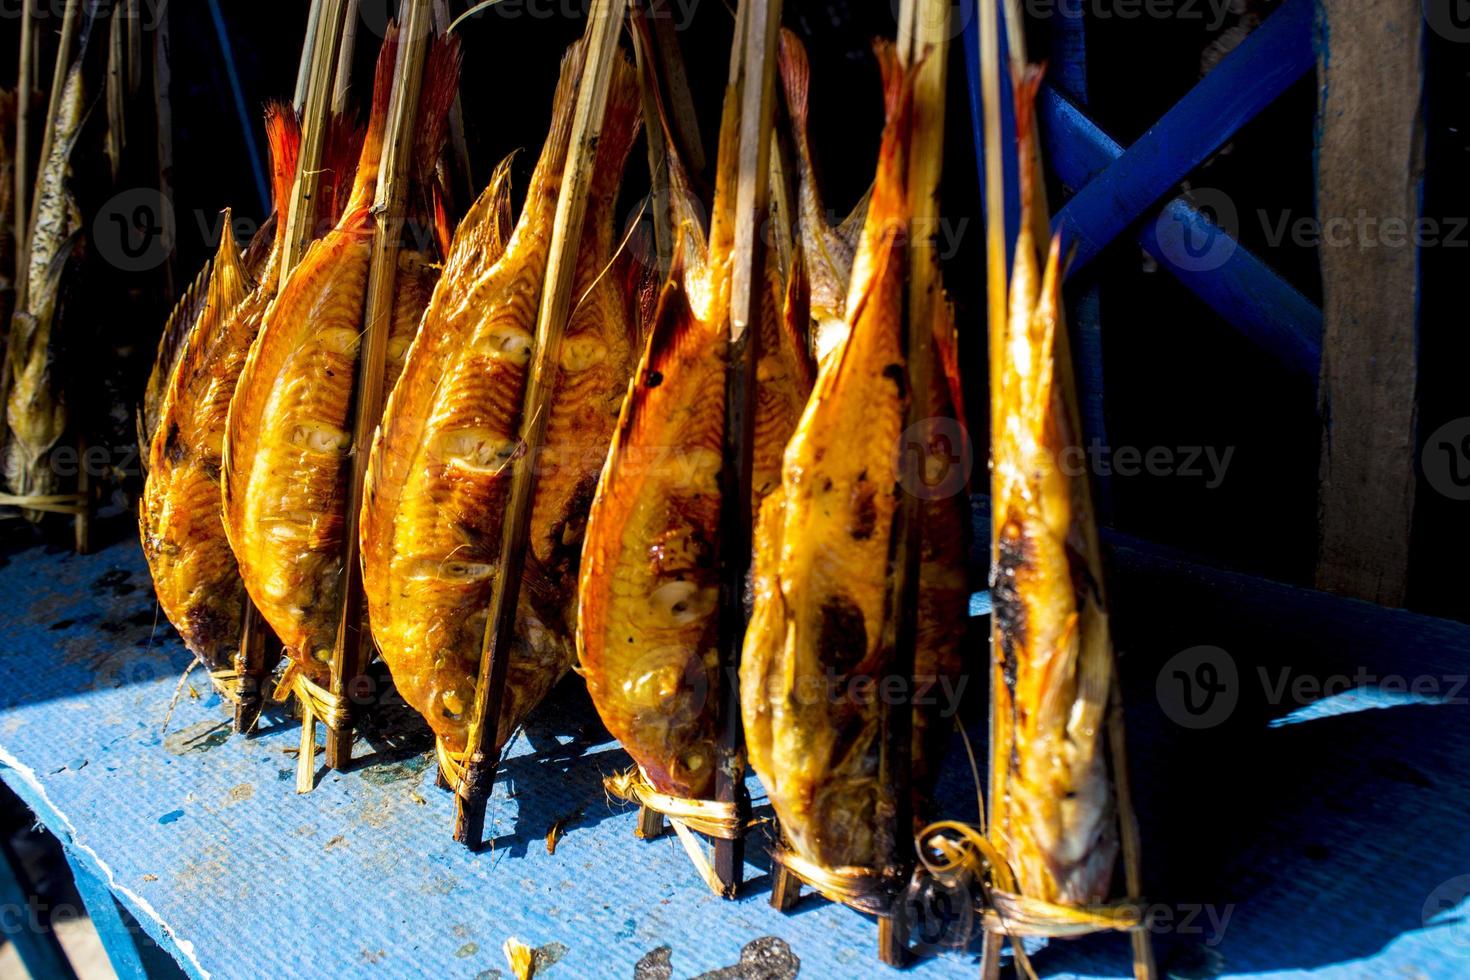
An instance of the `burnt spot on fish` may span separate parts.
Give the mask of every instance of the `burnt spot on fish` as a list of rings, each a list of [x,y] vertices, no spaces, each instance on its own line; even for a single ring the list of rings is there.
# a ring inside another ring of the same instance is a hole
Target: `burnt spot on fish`
[[[900,399],[904,398],[906,393],[906,375],[903,365],[898,363],[889,363],[881,372],[884,377],[894,382],[897,390],[897,394]]]
[[[644,383],[646,387],[650,389],[658,387],[663,382],[663,374],[655,369],[651,369],[646,372]]]
[[[867,649],[867,637],[863,612],[854,601],[839,592],[826,598],[821,607],[817,651],[822,664],[838,674],[847,674],[864,659]]]
[[[1027,647],[1029,638],[1026,610],[1017,586],[1017,578],[1032,562],[1032,549],[1020,522],[1010,518],[1000,528],[997,561],[992,571],[991,586],[996,632],[1000,647],[1002,678],[1013,696],[1017,680],[1017,655]]]

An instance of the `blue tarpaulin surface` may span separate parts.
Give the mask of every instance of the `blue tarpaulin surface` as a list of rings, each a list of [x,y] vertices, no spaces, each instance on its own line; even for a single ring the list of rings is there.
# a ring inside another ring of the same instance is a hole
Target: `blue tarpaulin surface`
[[[164,731],[163,720],[189,656],[156,613],[145,565],[134,544],[124,541],[86,558],[34,549],[10,556],[0,573],[7,629],[0,650],[0,774],[190,975],[219,977],[335,974],[509,976],[501,945],[511,936],[538,950],[543,976],[691,977],[730,967],[758,952],[799,959],[802,977],[887,975],[875,962],[872,920],[808,896],[789,916],[769,908],[768,859],[752,844],[746,897],[732,904],[710,896],[672,835],[652,843],[634,839],[635,812],[605,799],[600,778],[629,765],[571,685],[538,713],[515,743],[489,806],[487,851],[473,855],[451,841],[452,798],[434,785],[430,748],[409,717],[398,722],[409,735],[370,731],[357,769],[326,775],[310,796],[292,792],[297,726],[269,713],[255,738],[229,737],[225,710],[197,672]],[[1349,690],[1309,711],[1275,710],[1273,719],[1246,716],[1249,735],[1232,746],[1227,725],[1209,742],[1158,717],[1153,664],[1129,697],[1144,702],[1131,720],[1150,883],[1167,915],[1155,928],[1162,961],[1174,976],[1470,977],[1470,834],[1466,834],[1470,729],[1464,707]],[[1128,976],[1127,943],[1115,935],[1055,945],[1035,960],[1046,976]],[[978,946],[922,957],[900,976],[975,976]],[[1169,747],[1204,747],[1208,773],[1178,767]],[[1221,833],[1221,814],[1236,806],[1253,815],[1235,834]],[[565,834],[550,855],[545,835],[558,820]],[[952,779],[968,784],[968,769],[951,769]],[[718,977],[766,976],[750,968]]]

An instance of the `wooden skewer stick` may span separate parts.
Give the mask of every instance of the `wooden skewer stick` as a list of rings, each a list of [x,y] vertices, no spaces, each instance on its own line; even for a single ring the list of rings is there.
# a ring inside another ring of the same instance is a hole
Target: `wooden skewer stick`
[[[293,104],[298,113],[303,112],[312,75],[312,66],[314,62],[314,53],[322,12],[322,0],[311,0],[303,44],[303,48],[293,100]]]
[[[736,50],[732,53],[731,86],[740,100],[734,240],[731,264],[729,337],[723,456],[727,463],[721,470],[721,523],[718,549],[721,569],[718,692],[712,692],[716,708],[715,729],[719,738],[715,785],[715,801],[735,806],[742,817],[748,806],[744,785],[744,745],[737,676],[746,625],[744,589],[751,553],[752,516],[751,512],[755,393],[766,263],[764,230],[767,215],[775,92],[775,75],[782,0],[747,0],[739,5]],[[732,899],[743,878],[744,840],[722,838],[714,841],[714,871]]]
[[[537,479],[536,457],[543,443],[551,399],[554,394],[561,342],[570,308],[572,281],[612,70],[627,0],[593,0],[589,15],[583,71],[579,84],[563,178],[558,198],[522,416],[521,449],[514,460],[499,559],[482,649],[475,700],[468,736],[468,755],[461,784],[456,786],[454,839],[476,850],[483,841],[486,808],[498,759],[498,729],[525,559],[529,546],[529,526]]]
[[[363,635],[364,604],[357,515],[361,509],[371,438],[383,414],[389,334],[391,330],[398,262],[413,161],[414,137],[422,86],[432,38],[430,0],[406,0],[376,199],[373,210],[377,219],[372,243],[357,384],[351,479],[349,486],[345,543],[343,601],[331,667],[331,694],[342,703],[351,704],[351,694],[367,668],[371,638]],[[351,761],[353,728],[350,722],[328,730],[326,765],[340,770]]]
[[[24,0],[21,15],[21,36],[18,68],[16,133],[14,171],[14,251],[16,266],[16,291],[20,293],[27,277],[29,242],[28,205],[32,188],[29,165],[30,121],[35,72],[35,60],[34,25],[36,0]],[[21,298],[18,294],[16,308],[21,309]]]
[[[321,0],[313,9],[318,18],[309,26],[306,48],[310,56],[304,100],[301,145],[292,195],[287,212],[280,280],[284,285],[291,271],[304,255],[313,237],[318,211],[318,195],[335,66],[343,29],[344,0]],[[316,715],[310,704],[303,704],[301,749],[298,756],[296,787],[298,793],[309,792],[314,784]]]
[[[351,92],[356,40],[361,21],[360,7],[362,0],[347,0],[343,35],[339,48],[334,80],[332,102],[332,113],[335,118],[345,114],[348,109]]]

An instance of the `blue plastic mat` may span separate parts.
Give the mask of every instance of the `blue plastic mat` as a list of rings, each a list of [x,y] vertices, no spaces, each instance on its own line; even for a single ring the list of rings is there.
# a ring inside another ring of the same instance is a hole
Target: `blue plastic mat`
[[[406,734],[371,733],[358,769],[326,776],[310,796],[292,792],[297,727],[271,714],[253,739],[229,737],[225,709],[196,672],[163,732],[163,721],[188,658],[166,623],[156,622],[147,570],[135,546],[126,541],[87,558],[32,550],[12,556],[0,571],[8,627],[0,661],[0,773],[191,975],[221,977],[357,974],[508,977],[502,945],[509,936],[535,948],[546,976],[692,977],[748,961],[749,967],[720,977],[767,976],[754,966],[799,960],[802,977],[878,976],[872,920],[808,896],[789,916],[769,908],[768,861],[753,842],[746,897],[732,904],[710,896],[672,836],[651,843],[634,839],[635,812],[605,799],[600,778],[629,764],[569,686],[517,738],[490,805],[485,853],[471,854],[449,840],[452,799],[435,786],[428,743],[407,718]],[[1132,721],[1151,888],[1168,920],[1156,929],[1161,958],[1174,976],[1450,977],[1470,975],[1470,877],[1470,834],[1466,834],[1470,729],[1464,707],[1380,700],[1361,690],[1333,711],[1244,718],[1250,737],[1231,745],[1228,725],[1202,737],[1165,720],[1153,695],[1156,662],[1128,694],[1142,702]],[[1054,945],[1036,960],[1047,976],[1128,976],[1127,943],[1116,935]],[[978,947],[923,956],[900,977],[975,976]],[[1219,823],[1252,784],[1259,796],[1240,809],[1255,816],[1232,837],[1220,835]],[[974,812],[967,768],[955,768],[949,782],[960,819]],[[1180,750],[1203,749],[1203,773],[1180,762]],[[1155,653],[1124,646],[1128,665],[1147,665]],[[559,821],[564,834],[549,854],[546,833]]]

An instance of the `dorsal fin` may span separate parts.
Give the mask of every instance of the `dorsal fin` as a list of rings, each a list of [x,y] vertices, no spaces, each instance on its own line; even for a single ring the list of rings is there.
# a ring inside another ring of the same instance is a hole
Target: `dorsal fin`
[[[187,288],[173,308],[164,326],[154,364],[146,385],[138,413],[139,445],[145,457],[154,435],[167,385],[184,347],[188,336],[206,305],[214,260],[208,260],[194,280]]]

